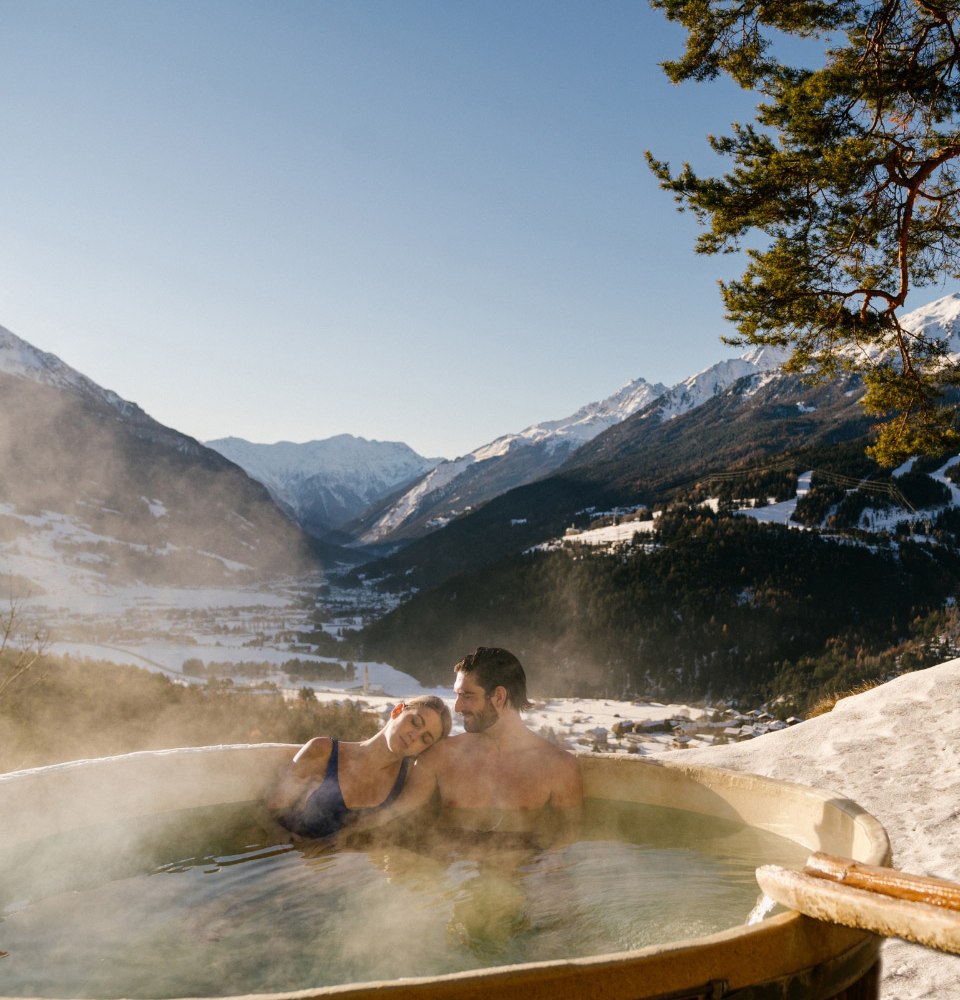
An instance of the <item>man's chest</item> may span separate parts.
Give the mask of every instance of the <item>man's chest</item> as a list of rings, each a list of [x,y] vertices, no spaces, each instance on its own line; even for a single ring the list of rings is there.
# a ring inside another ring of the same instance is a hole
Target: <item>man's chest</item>
[[[441,799],[445,805],[462,808],[477,808],[494,807],[520,809],[540,808],[549,801],[550,789],[549,779],[533,754],[502,755],[490,754],[459,762],[459,766],[440,778]]]

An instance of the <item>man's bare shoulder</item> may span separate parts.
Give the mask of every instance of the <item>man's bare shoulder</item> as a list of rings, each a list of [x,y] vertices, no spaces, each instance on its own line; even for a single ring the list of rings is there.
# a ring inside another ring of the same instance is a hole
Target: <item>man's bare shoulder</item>
[[[441,770],[460,757],[468,750],[460,741],[470,734],[460,734],[446,737],[418,755],[415,762],[415,767],[424,770]]]
[[[576,754],[538,736],[543,745],[537,755],[537,767],[543,776],[545,783],[551,784],[551,802],[558,809],[570,808],[579,809],[583,794],[582,778]]]
[[[465,732],[452,735],[440,741],[430,749],[430,755],[436,754],[436,763],[451,762],[473,756],[479,752],[484,742],[482,737],[478,734]]]

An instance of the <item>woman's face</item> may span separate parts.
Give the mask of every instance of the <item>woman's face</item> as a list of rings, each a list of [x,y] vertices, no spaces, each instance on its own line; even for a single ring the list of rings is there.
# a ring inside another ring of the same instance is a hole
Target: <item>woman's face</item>
[[[442,722],[439,714],[432,709],[424,706],[415,706],[410,708],[404,707],[399,714],[390,720],[387,729],[387,743],[390,750],[403,756],[415,756],[442,738]]]

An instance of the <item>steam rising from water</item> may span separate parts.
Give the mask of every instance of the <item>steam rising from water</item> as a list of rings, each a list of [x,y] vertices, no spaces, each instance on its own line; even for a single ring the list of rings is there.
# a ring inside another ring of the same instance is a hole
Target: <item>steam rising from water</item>
[[[307,554],[305,536],[277,509],[264,488],[227,460],[188,437],[158,424],[135,406],[94,385],[59,362],[0,330],[0,600],[18,608],[17,637],[31,637],[38,628],[56,638],[86,638],[117,645],[167,630],[162,611],[150,622],[145,612],[163,587],[180,588],[175,600],[182,605],[199,586],[263,586],[278,574],[291,576],[319,569]],[[24,364],[18,366],[6,356],[13,352]]]
[[[272,837],[263,813],[248,806],[193,811],[32,842],[16,856],[0,855],[0,901],[5,993],[39,996],[194,996],[286,991],[327,984],[430,975],[489,966],[621,951],[712,932],[741,924],[755,894],[754,867],[760,861],[789,861],[805,852],[768,834],[671,810],[593,803],[582,841],[542,851],[476,850],[445,840],[416,850],[393,843],[355,851],[296,850]],[[705,846],[701,852],[684,846],[694,839]],[[632,840],[614,835],[632,829]]]
[[[149,994],[158,968],[179,968],[182,953],[194,951],[203,974],[190,985],[171,985],[171,995],[309,987],[336,958],[341,981],[426,974],[492,963],[568,957],[589,933],[597,950],[620,950],[707,931],[702,912],[685,903],[666,913],[663,894],[690,866],[693,850],[672,826],[669,843],[635,844],[618,839],[619,821],[595,826],[588,842],[510,862],[423,855],[401,849],[304,857],[263,839],[262,832],[245,826],[228,837],[201,824],[172,833],[155,818],[140,827],[104,829],[102,839],[89,844],[76,837],[33,844],[19,858],[5,859],[0,900],[4,975],[12,974],[31,941],[39,944],[40,968],[23,973],[23,991],[44,995],[43,974],[86,969],[82,985],[50,984],[48,995],[111,995],[103,976],[105,964],[121,972],[114,995],[136,995],[138,979]],[[306,566],[301,535],[275,508],[264,490],[224,460],[134,411],[120,415],[105,404],[0,374],[3,420],[0,424],[0,566],[21,597],[31,599],[28,562],[17,557],[31,549],[57,571],[42,582],[45,602],[56,607],[67,591],[141,582],[178,586],[262,580],[267,572],[298,572]],[[608,685],[601,656],[583,649],[525,650],[520,659],[556,663],[560,680]],[[713,902],[729,881],[712,857],[695,880],[696,898]],[[48,960],[67,931],[79,934],[73,959]],[[334,921],[316,935],[317,899]],[[63,926],[56,923],[69,901],[80,902]],[[233,986],[228,976],[234,968],[248,978]],[[573,614],[578,597],[572,590],[564,596]],[[216,959],[230,941],[231,960]],[[485,635],[463,649],[492,641]]]

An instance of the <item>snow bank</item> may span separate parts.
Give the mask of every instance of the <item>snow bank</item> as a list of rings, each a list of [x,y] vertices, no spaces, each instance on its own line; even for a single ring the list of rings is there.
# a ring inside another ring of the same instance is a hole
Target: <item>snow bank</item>
[[[894,866],[907,872],[960,880],[960,659],[905,675],[872,690],[840,701],[831,713],[745,743],[684,751],[684,759],[825,788],[856,801],[884,824],[892,844]],[[884,942],[881,996],[884,1000],[960,997],[960,958],[891,939]]]

